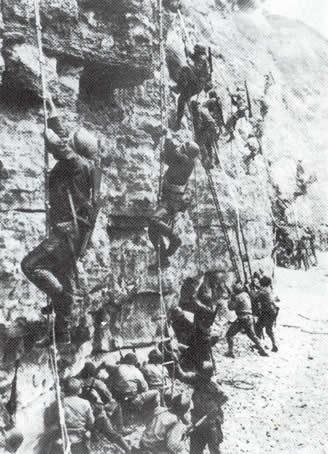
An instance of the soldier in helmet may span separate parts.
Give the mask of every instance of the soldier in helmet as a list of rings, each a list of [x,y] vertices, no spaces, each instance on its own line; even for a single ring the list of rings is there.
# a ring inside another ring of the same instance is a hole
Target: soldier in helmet
[[[190,104],[194,128],[195,135],[195,139],[198,144],[199,145],[203,155],[202,157],[203,163],[206,167],[210,169],[214,167],[214,163],[218,165],[219,161],[217,154],[217,137],[216,124],[214,119],[211,115],[208,109],[201,107],[199,101],[193,100]]]
[[[184,114],[185,106],[194,95],[198,95],[203,90],[208,91],[211,87],[211,75],[208,57],[205,46],[199,44],[195,44],[193,53],[186,49],[186,53],[191,61],[187,66],[182,67],[179,76],[177,87],[177,89],[180,94],[178,99],[177,120],[176,128],[179,129],[181,126],[181,121]]]
[[[246,98],[244,89],[238,87],[235,94],[231,93],[228,88],[229,95],[231,99],[231,104],[235,110],[227,121],[226,126],[227,131],[230,135],[228,142],[232,141],[235,138],[234,133],[238,120],[245,117],[248,109],[248,106]]]
[[[76,291],[73,278],[75,263],[85,239],[91,228],[91,221],[94,202],[94,166],[84,157],[91,158],[97,152],[98,140],[87,131],[81,128],[75,131],[69,137],[65,132],[58,117],[54,103],[50,97],[49,101],[50,109],[48,121],[48,129],[46,133],[46,145],[49,152],[57,162],[50,172],[49,177],[49,216],[50,232],[48,237],[24,258],[21,265],[23,271],[27,278],[51,299],[56,315],[56,337],[59,342],[69,342],[69,336],[71,308],[76,298]],[[49,313],[52,308],[48,306],[42,309],[44,314]]]
[[[187,207],[186,192],[186,187],[190,176],[193,171],[195,163],[195,159],[199,153],[199,148],[197,144],[193,142],[186,142],[180,145],[170,137],[166,137],[164,149],[164,160],[168,167],[164,176],[161,201],[150,221],[148,230],[149,238],[156,249],[160,247],[160,259],[162,268],[169,265],[169,257],[174,254],[181,244],[181,240],[175,233],[169,223],[173,220],[176,214],[180,211],[185,211]],[[169,244],[167,248],[162,237],[169,238]]]
[[[197,372],[184,372],[178,363],[176,364],[177,372],[177,378],[184,383],[192,385],[193,389],[192,400],[193,404],[192,417],[192,422],[196,428],[192,432],[190,438],[190,454],[202,454],[207,446],[209,450],[210,454],[220,454],[220,445],[223,440],[222,426],[224,418],[222,407],[227,401],[227,397],[219,387],[212,379],[214,372],[212,363],[205,361],[202,365],[201,369]],[[204,418],[203,422],[198,427],[197,423]]]
[[[228,346],[228,351],[226,356],[234,358],[233,345],[233,339],[235,335],[242,331],[244,331],[249,338],[255,345],[256,348],[261,356],[268,356],[261,344],[255,333],[254,323],[251,300],[249,295],[245,289],[245,286],[240,282],[238,282],[233,285],[231,299],[228,305],[228,309],[236,311],[237,318],[230,326],[226,335]]]
[[[222,135],[222,130],[225,125],[223,114],[223,112],[222,103],[220,98],[217,94],[215,90],[211,90],[208,95],[209,99],[204,103],[204,107],[206,107],[215,121],[218,129],[218,136]]]
[[[261,153],[261,146],[259,141],[255,135],[253,134],[249,134],[246,144],[245,143],[245,148],[248,149],[248,153],[245,154],[243,158],[244,163],[246,167],[246,174],[249,175],[250,169],[250,165],[251,163],[257,155]]]

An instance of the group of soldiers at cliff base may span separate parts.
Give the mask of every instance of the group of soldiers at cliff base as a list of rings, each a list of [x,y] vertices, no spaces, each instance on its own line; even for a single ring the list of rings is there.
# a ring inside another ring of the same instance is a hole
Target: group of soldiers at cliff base
[[[275,244],[273,250],[273,256],[276,262],[277,266],[294,269],[303,269],[307,271],[312,267],[318,266],[316,247],[317,249],[315,232],[309,226],[302,230],[297,228],[298,237],[295,238],[295,228],[292,228],[292,235],[291,232],[291,228],[281,226],[276,228],[276,233]]]
[[[219,339],[211,331],[219,310],[223,308],[223,300],[228,300],[228,308],[236,312],[236,318],[229,327],[226,333],[228,348],[226,356],[234,359],[233,340],[236,334],[245,332],[260,356],[269,356],[261,341],[265,330],[272,343],[272,352],[278,352],[274,329],[279,309],[276,305],[272,289],[272,280],[260,271],[254,274],[251,286],[236,282],[230,292],[225,286],[225,273],[212,271],[186,280],[181,289],[179,304],[170,310],[165,336],[148,354],[148,361],[140,364],[136,352],[126,354],[116,363],[110,359],[101,362],[97,367],[91,362],[86,363],[81,371],[75,377],[69,376],[62,383],[65,421],[71,444],[71,454],[88,454],[92,452],[108,452],[108,442],[117,446],[122,452],[146,454],[171,454],[182,453],[202,454],[207,446],[211,454],[219,454],[223,436],[223,405],[229,400],[216,381],[216,369],[212,349]],[[45,411],[45,431],[40,447],[41,454],[60,454],[61,445],[57,402],[53,402]],[[129,438],[135,423],[145,425],[138,443],[132,447]],[[177,382],[192,386],[191,402],[186,391]],[[169,333],[169,326],[173,329],[174,335]],[[191,417],[189,412],[192,403]],[[173,336],[177,342],[172,342]]]
[[[211,348],[219,340],[211,331],[220,306],[217,301],[227,289],[223,289],[223,278],[215,272],[209,272],[202,276],[187,280],[182,289],[179,305],[170,312],[169,316],[179,347],[174,351],[171,341],[166,341],[149,354],[149,363],[140,368],[135,354],[129,353],[117,364],[103,364],[98,368],[88,363],[78,377],[70,377],[63,382],[65,419],[71,443],[72,454],[89,453],[89,432],[108,439],[126,453],[132,449],[125,439],[126,425],[123,417],[132,410],[144,415],[146,426],[138,450],[142,454],[183,452],[184,438],[190,438],[190,453],[201,454],[207,446],[212,454],[219,453],[222,440],[223,406],[227,398],[214,380],[215,364]],[[47,149],[57,162],[49,174],[49,236],[22,260],[22,269],[28,279],[49,297],[51,304],[41,309],[45,316],[55,311],[55,338],[58,343],[70,343],[72,310],[82,297],[79,291],[76,263],[88,246],[98,208],[99,188],[99,172],[95,163],[99,146],[98,140],[82,127],[70,133],[63,128],[50,95],[48,101],[49,108],[48,127],[45,136]],[[166,134],[163,159],[167,166],[161,190],[160,202],[149,222],[149,237],[160,257],[160,266],[164,268],[170,265],[169,259],[182,244],[172,227],[172,221],[177,213],[187,208],[186,187],[197,157],[201,157],[204,167],[209,170],[219,164],[217,140],[224,127],[229,140],[233,140],[237,122],[246,116],[249,109],[244,90],[240,88],[236,94],[230,94],[234,111],[224,124],[221,102],[216,93],[211,91],[211,74],[206,48],[197,44],[189,58],[194,62],[181,69],[177,89],[179,96],[176,128],[180,128],[186,105],[190,106],[195,140],[182,143],[171,133]],[[230,292],[228,308],[236,313],[236,318],[227,331],[228,357],[234,357],[234,338],[239,333],[245,333],[261,356],[269,356],[261,341],[264,329],[271,340],[273,353],[278,350],[274,334],[274,327],[278,312],[272,292],[272,280],[260,272],[252,276],[252,283],[235,282]],[[58,433],[58,413],[55,404],[46,411],[45,420],[47,430],[42,453],[56,454],[61,448]],[[193,387],[192,401],[193,405],[191,425],[187,425],[190,402],[184,394],[173,395],[166,389],[172,385],[172,361],[177,379]],[[260,149],[257,137],[251,136],[248,145],[252,158]],[[203,106],[191,98],[204,90],[210,93]],[[164,357],[170,365],[163,367]]]

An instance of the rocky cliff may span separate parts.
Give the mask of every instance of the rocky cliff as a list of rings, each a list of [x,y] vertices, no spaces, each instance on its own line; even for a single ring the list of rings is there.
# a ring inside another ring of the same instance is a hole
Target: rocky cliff
[[[99,157],[103,170],[102,192],[105,202],[98,219],[90,248],[81,265],[82,286],[87,295],[83,310],[76,314],[91,330],[91,341],[77,354],[83,357],[91,352],[92,346],[107,351],[114,347],[114,339],[129,343],[139,339],[150,340],[154,337],[158,310],[158,276],[148,268],[156,258],[147,234],[147,222],[156,204],[159,180],[159,145],[161,132],[158,9],[155,0],[51,0],[43,0],[41,4],[41,17],[48,84],[68,129],[83,125],[100,137],[102,145]],[[212,48],[214,63],[214,84],[223,101],[225,118],[229,116],[231,108],[226,89],[248,82],[255,120],[263,119],[263,102],[267,107],[263,122],[262,155],[256,156],[247,173],[244,161],[246,137],[255,126],[246,120],[239,121],[236,139],[230,144],[220,141],[219,152],[225,171],[213,170],[213,177],[233,246],[238,251],[233,229],[238,211],[244,229],[253,268],[260,266],[270,270],[273,239],[271,204],[274,184],[278,185],[286,198],[292,198],[295,191],[296,161],[302,159],[307,174],[313,182],[305,196],[299,197],[288,213],[289,221],[317,226],[327,224],[327,170],[325,153],[327,134],[324,123],[327,117],[327,96],[326,92],[328,55],[326,40],[302,24],[278,17],[264,17],[247,2],[181,0],[181,12],[192,43],[201,42]],[[20,401],[24,404],[49,386],[46,356],[27,344],[27,332],[37,338],[45,323],[38,312],[45,297],[27,282],[20,269],[20,261],[44,236],[44,152],[41,93],[33,0],[16,1],[2,0],[0,116],[1,158],[4,167],[0,183],[1,198],[0,319],[4,345],[22,345],[30,352],[26,367],[26,386]],[[175,304],[183,280],[198,273],[200,252],[200,270],[225,270],[230,280],[231,264],[204,171],[199,163],[190,184],[192,203],[190,209],[176,218],[175,227],[183,239],[183,244],[172,260],[171,267],[163,272],[163,286],[167,305]],[[176,96],[173,89],[178,66],[184,63],[181,23],[176,10],[177,2],[165,0],[163,16],[167,58],[168,122],[173,125]],[[182,137],[191,137],[189,121],[185,119]],[[35,373],[37,364],[41,367],[39,376]]]

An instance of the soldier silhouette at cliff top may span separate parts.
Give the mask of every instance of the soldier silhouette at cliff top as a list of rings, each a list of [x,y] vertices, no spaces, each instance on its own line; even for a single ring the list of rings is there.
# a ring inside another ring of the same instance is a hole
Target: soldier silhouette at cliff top
[[[181,240],[174,232],[172,225],[175,215],[180,211],[185,211],[188,204],[186,193],[186,187],[190,176],[193,171],[195,163],[195,159],[199,153],[199,148],[197,144],[193,142],[186,142],[181,145],[175,140],[167,136],[165,140],[163,161],[169,166],[164,176],[162,191],[162,196],[158,206],[150,221],[148,231],[150,240],[157,251],[158,245],[160,249],[160,262],[162,267],[167,267],[169,264],[169,257],[174,254],[181,244]],[[169,239],[169,244],[166,248],[164,238]],[[156,268],[156,264],[150,268]]]
[[[22,262],[22,269],[27,278],[41,290],[51,299],[56,315],[56,337],[59,342],[68,342],[71,310],[73,304],[76,299],[76,290],[74,280],[74,270],[75,264],[85,240],[92,226],[94,180],[93,167],[83,156],[90,158],[95,155],[98,145],[97,139],[81,127],[70,136],[66,134],[58,117],[55,106],[50,97],[49,102],[50,109],[46,137],[46,145],[49,152],[57,162],[50,172],[49,177],[49,215],[50,233],[48,237],[25,257]],[[42,309],[45,315],[51,311],[50,305]]]
[[[206,51],[206,47],[199,44],[195,44],[193,53],[186,48],[185,50],[188,58],[188,65],[184,66],[181,68],[177,85],[177,90],[180,94],[178,100],[177,119],[176,128],[180,129],[181,125],[181,121],[183,117],[186,103],[188,103],[192,96],[197,95],[203,90],[208,91],[211,87],[211,73],[208,56]]]

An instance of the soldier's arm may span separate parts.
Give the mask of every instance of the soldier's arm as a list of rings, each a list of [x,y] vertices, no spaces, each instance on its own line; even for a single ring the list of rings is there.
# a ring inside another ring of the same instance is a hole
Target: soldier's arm
[[[143,373],[141,371],[137,371],[139,372],[138,377],[138,388],[139,393],[145,392],[149,390],[148,384],[145,379]]]
[[[193,372],[184,372],[182,368],[178,362],[176,362],[176,375],[179,380],[184,383],[192,385],[195,384],[196,380],[197,374]]]
[[[183,452],[183,445],[182,440],[184,432],[183,425],[178,422],[172,426],[168,431],[166,435],[166,443],[167,449],[169,454],[179,454]]]
[[[91,431],[93,428],[95,421],[94,415],[90,404],[88,401],[88,408],[86,418],[86,429]]]
[[[49,95],[47,99],[47,103],[49,107],[48,117],[47,124],[48,128],[52,130],[61,138],[66,138],[68,134],[67,133],[67,132],[63,126],[56,107],[51,96]]]
[[[171,139],[167,138],[165,144],[165,160],[166,164],[170,166],[173,165],[182,165],[188,162],[188,157],[181,151],[181,147],[177,147],[173,142]]]
[[[220,389],[218,391],[218,402],[221,407],[223,405],[229,400],[226,394]]]

